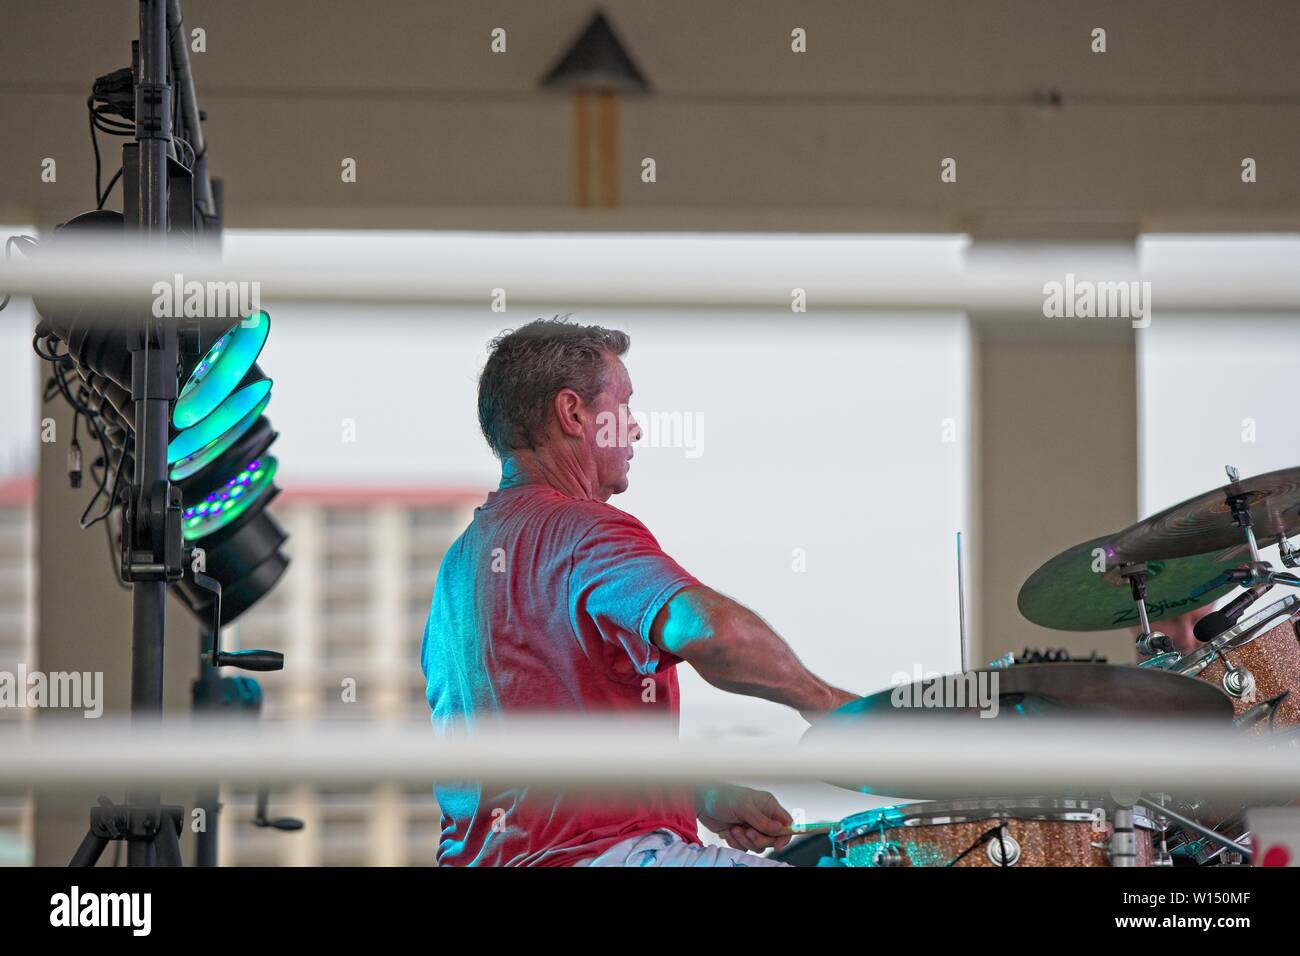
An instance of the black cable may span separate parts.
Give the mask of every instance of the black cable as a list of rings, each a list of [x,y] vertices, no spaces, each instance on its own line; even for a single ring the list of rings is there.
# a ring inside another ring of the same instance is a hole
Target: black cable
[[[74,365],[75,361],[67,351],[59,352],[58,348],[62,341],[58,336],[49,330],[47,324],[43,322],[38,324],[34,332],[32,343],[33,351],[43,360],[52,364],[67,365]],[[45,343],[47,348],[42,348],[40,343]]]
[[[118,459],[114,474],[112,486],[106,506],[100,514],[87,521],[86,516],[103,492],[102,484],[88,503],[79,521],[81,529],[86,529],[101,521],[105,521],[117,505],[118,495],[122,470],[126,457],[125,450]],[[111,457],[108,452],[108,445],[101,429],[98,434],[104,451],[106,462]],[[103,477],[107,478],[107,468]]]
[[[90,417],[99,416],[97,411],[74,398],[64,376],[64,367],[62,363],[55,363],[54,368],[54,375],[58,381],[60,390],[70,405],[75,409]]]
[[[81,413],[78,411],[74,411],[74,415],[72,427],[72,439],[70,447],[70,452],[75,452],[79,457],[80,453],[80,445],[78,439],[78,429]],[[79,476],[76,483],[79,484]]]
[[[117,547],[113,540],[113,520],[108,518],[104,520],[104,532],[108,539],[108,561],[113,564],[113,579],[123,591],[131,591],[131,585],[122,580],[122,569],[121,564],[118,560]]]
[[[98,210],[102,210],[105,203],[113,188],[121,178],[123,173],[123,168],[119,168],[117,172],[113,177],[105,188],[103,194],[99,197],[96,208]]]
[[[957,856],[944,865],[951,868],[972,852],[989,841],[994,835],[998,836],[1002,849],[1004,862],[999,865],[1007,867],[1005,845],[1001,835],[1006,826],[1005,822],[1000,822],[998,825],[981,834],[974,842]]]
[[[67,356],[56,353],[47,353],[40,347],[39,343],[51,340],[54,336],[42,336],[40,332],[33,334],[32,345],[33,351],[43,360],[47,362],[61,362]]]
[[[25,242],[29,245],[34,247],[39,244],[35,237],[24,234],[14,234],[6,238],[4,245],[4,259],[7,261],[10,257],[10,252],[11,246],[16,246]],[[9,303],[11,299],[11,295],[7,292],[0,301],[0,310],[3,310]]]
[[[193,145],[186,139],[178,135],[174,135],[173,139],[184,145],[188,153],[189,160],[186,164],[192,171],[197,161],[197,157]]]
[[[63,367],[56,364],[54,376],[64,397],[74,409],[74,443],[76,438],[77,415],[86,414],[88,426],[100,443],[102,455],[106,463],[111,461],[111,453],[106,435],[99,421],[100,413],[88,405],[79,397],[74,397],[63,376]],[[95,493],[88,502],[79,519],[80,528],[86,529],[105,519],[116,506],[123,464],[126,458],[125,449],[119,459],[114,474],[112,487],[109,491],[107,504],[101,513],[87,521],[87,516],[101,496],[105,494],[108,474],[107,465]],[[82,395],[91,391],[88,386],[83,386]]]
[[[96,135],[95,113],[93,105],[93,94],[87,101],[89,127],[95,164],[94,192],[97,201],[101,193],[99,186],[101,177],[101,158]]]
[[[134,126],[112,118],[110,114],[101,111],[95,104],[96,96],[92,93],[87,100],[90,134],[95,162],[95,174],[94,185],[97,210],[102,208],[115,179],[106,190],[101,191],[100,186],[102,175],[102,162],[96,134],[96,129],[109,135],[126,136],[135,134]]]

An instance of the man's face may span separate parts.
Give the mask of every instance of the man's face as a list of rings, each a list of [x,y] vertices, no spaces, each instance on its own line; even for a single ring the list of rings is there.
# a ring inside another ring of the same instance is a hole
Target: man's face
[[[1194,628],[1197,623],[1214,609],[1216,604],[1212,603],[1205,606],[1153,624],[1152,629],[1166,634],[1177,652],[1187,654],[1201,647],[1202,643],[1195,637]]]
[[[609,496],[627,491],[630,462],[633,456],[632,443],[640,438],[640,429],[632,417],[628,404],[633,393],[630,377],[622,361],[610,354],[606,359],[607,365],[604,388],[591,405],[592,419],[587,437],[594,467],[594,489],[599,500],[607,500]]]

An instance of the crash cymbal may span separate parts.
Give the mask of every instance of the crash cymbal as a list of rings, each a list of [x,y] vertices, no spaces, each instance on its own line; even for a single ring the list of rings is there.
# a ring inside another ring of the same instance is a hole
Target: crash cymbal
[[[1235,524],[1227,499],[1231,495],[1243,495],[1249,503],[1254,532],[1261,548],[1275,543],[1279,534],[1290,536],[1300,532],[1300,468],[1293,467],[1235,481],[1176,505],[1135,524],[1113,536],[1111,540],[1118,556],[1129,561],[1177,558],[1220,551],[1244,542],[1243,531]]]
[[[1109,630],[1138,624],[1138,612],[1128,580],[1121,575],[1114,554],[1112,535],[1074,546],[1046,562],[1027,579],[1018,594],[1018,609],[1027,620],[1045,627],[1076,631]],[[1241,548],[1232,548],[1220,552],[1147,562],[1146,599],[1150,621],[1159,621],[1207,605],[1236,587],[1231,582],[1194,597],[1193,591],[1216,580],[1223,571],[1242,565]],[[1106,555],[1104,571],[1096,571],[1098,548]]]

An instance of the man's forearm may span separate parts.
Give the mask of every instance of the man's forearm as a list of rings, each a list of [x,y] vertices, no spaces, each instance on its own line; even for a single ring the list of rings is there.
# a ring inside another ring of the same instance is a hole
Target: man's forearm
[[[720,639],[705,643],[690,662],[706,681],[726,691],[748,695],[786,705],[805,713],[821,713],[837,707],[845,694],[807,669],[784,640],[752,612],[736,604],[739,611],[730,612]]]

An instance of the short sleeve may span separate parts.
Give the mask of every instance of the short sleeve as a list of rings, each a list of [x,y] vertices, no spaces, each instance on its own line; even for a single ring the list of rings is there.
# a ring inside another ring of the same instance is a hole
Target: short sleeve
[[[679,590],[701,583],[662,550],[649,530],[637,519],[610,506],[578,542],[574,550],[569,582],[569,606],[574,628],[580,639],[594,631],[602,641],[623,648],[640,674],[649,674],[680,659],[652,645],[649,634],[657,614]]]

